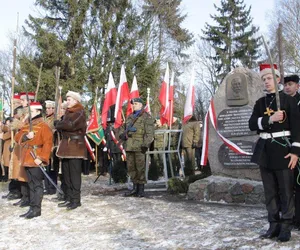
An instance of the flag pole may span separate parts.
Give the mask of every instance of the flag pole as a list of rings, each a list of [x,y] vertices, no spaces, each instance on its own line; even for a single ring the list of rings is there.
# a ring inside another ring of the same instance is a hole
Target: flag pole
[[[96,172],[96,176],[98,176],[98,146],[95,142],[95,164]],[[98,94],[98,85],[96,88],[96,92],[94,102],[95,108],[96,106],[97,116],[97,121],[98,119],[98,115],[99,115],[97,110],[97,106],[96,102],[98,97],[97,98]]]
[[[17,24],[15,38],[13,44],[13,66],[12,71],[11,90],[11,117],[15,116],[14,115],[14,107],[13,103],[14,93],[15,77],[16,65],[16,58],[17,40],[18,29],[19,19],[19,13],[17,13]],[[12,176],[13,164],[13,151],[11,154],[9,168],[9,175]],[[15,147],[14,146],[14,132],[12,128],[11,130],[11,148]]]

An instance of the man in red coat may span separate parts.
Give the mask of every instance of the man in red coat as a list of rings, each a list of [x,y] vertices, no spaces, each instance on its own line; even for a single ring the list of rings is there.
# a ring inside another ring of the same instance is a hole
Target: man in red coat
[[[24,167],[25,169],[28,180],[30,203],[30,208],[28,212],[19,216],[29,219],[36,217],[41,215],[41,206],[43,195],[43,173],[39,166],[42,164],[44,165],[48,165],[51,151],[52,147],[52,142],[53,136],[52,131],[48,125],[44,120],[42,116],[42,107],[40,103],[36,102],[30,103],[31,120],[19,130],[15,136],[15,141],[20,145],[21,149],[21,167]],[[30,123],[33,127],[31,129]]]

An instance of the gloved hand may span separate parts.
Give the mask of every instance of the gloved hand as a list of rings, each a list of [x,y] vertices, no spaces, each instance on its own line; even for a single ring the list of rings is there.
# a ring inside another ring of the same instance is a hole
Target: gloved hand
[[[149,147],[146,147],[142,146],[141,148],[141,152],[144,154],[147,152],[148,148]]]
[[[126,133],[121,133],[119,136],[120,139],[124,141],[126,141],[128,138]]]
[[[10,146],[9,149],[10,153],[12,153],[14,148],[14,146]]]
[[[192,146],[193,149],[197,147],[196,143],[193,143]]]
[[[136,127],[131,127],[127,130],[130,132],[136,132],[137,131]]]

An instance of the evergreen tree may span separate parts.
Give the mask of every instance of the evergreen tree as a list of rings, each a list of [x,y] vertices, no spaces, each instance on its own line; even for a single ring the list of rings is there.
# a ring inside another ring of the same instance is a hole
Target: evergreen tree
[[[221,0],[221,8],[214,5],[219,15],[211,15],[211,17],[217,25],[205,24],[204,34],[203,38],[211,43],[216,53],[212,58],[215,59],[217,71],[220,77],[224,77],[227,73],[231,71],[232,67],[236,67],[239,63],[246,67],[253,68],[260,55],[259,50],[261,43],[255,36],[259,29],[259,28],[251,24],[253,19],[250,15],[251,7],[247,9],[243,0]]]

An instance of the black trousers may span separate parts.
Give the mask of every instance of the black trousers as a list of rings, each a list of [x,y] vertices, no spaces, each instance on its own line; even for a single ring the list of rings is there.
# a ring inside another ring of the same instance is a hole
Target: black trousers
[[[295,174],[295,214],[294,221],[296,225],[300,226],[300,179],[299,170],[299,166],[297,165],[295,169],[294,176]]]
[[[11,181],[9,183],[8,188],[9,192],[16,193],[20,194],[21,192],[21,182],[17,180],[13,179],[11,179]]]
[[[65,187],[66,193],[66,200],[68,200],[73,203],[77,203],[76,204],[80,203],[81,197],[81,179],[82,163],[82,159],[66,159],[66,158],[62,160],[62,168]]]
[[[285,223],[292,223],[293,218],[294,214],[294,197],[293,193],[294,181],[294,175],[293,171],[289,169],[279,170],[273,170],[262,167],[260,167],[261,174],[263,183],[266,203],[266,208],[268,212],[268,222],[279,222],[280,220]],[[281,219],[279,213],[281,210]]]
[[[21,198],[22,200],[27,202],[27,201],[29,202],[30,201],[29,194],[30,196],[29,186],[27,182],[20,182],[21,190],[22,198]]]
[[[29,192],[30,202],[30,207],[35,211],[41,211],[41,205],[43,197],[43,174],[40,168],[38,167],[25,167],[25,169],[28,179]]]

